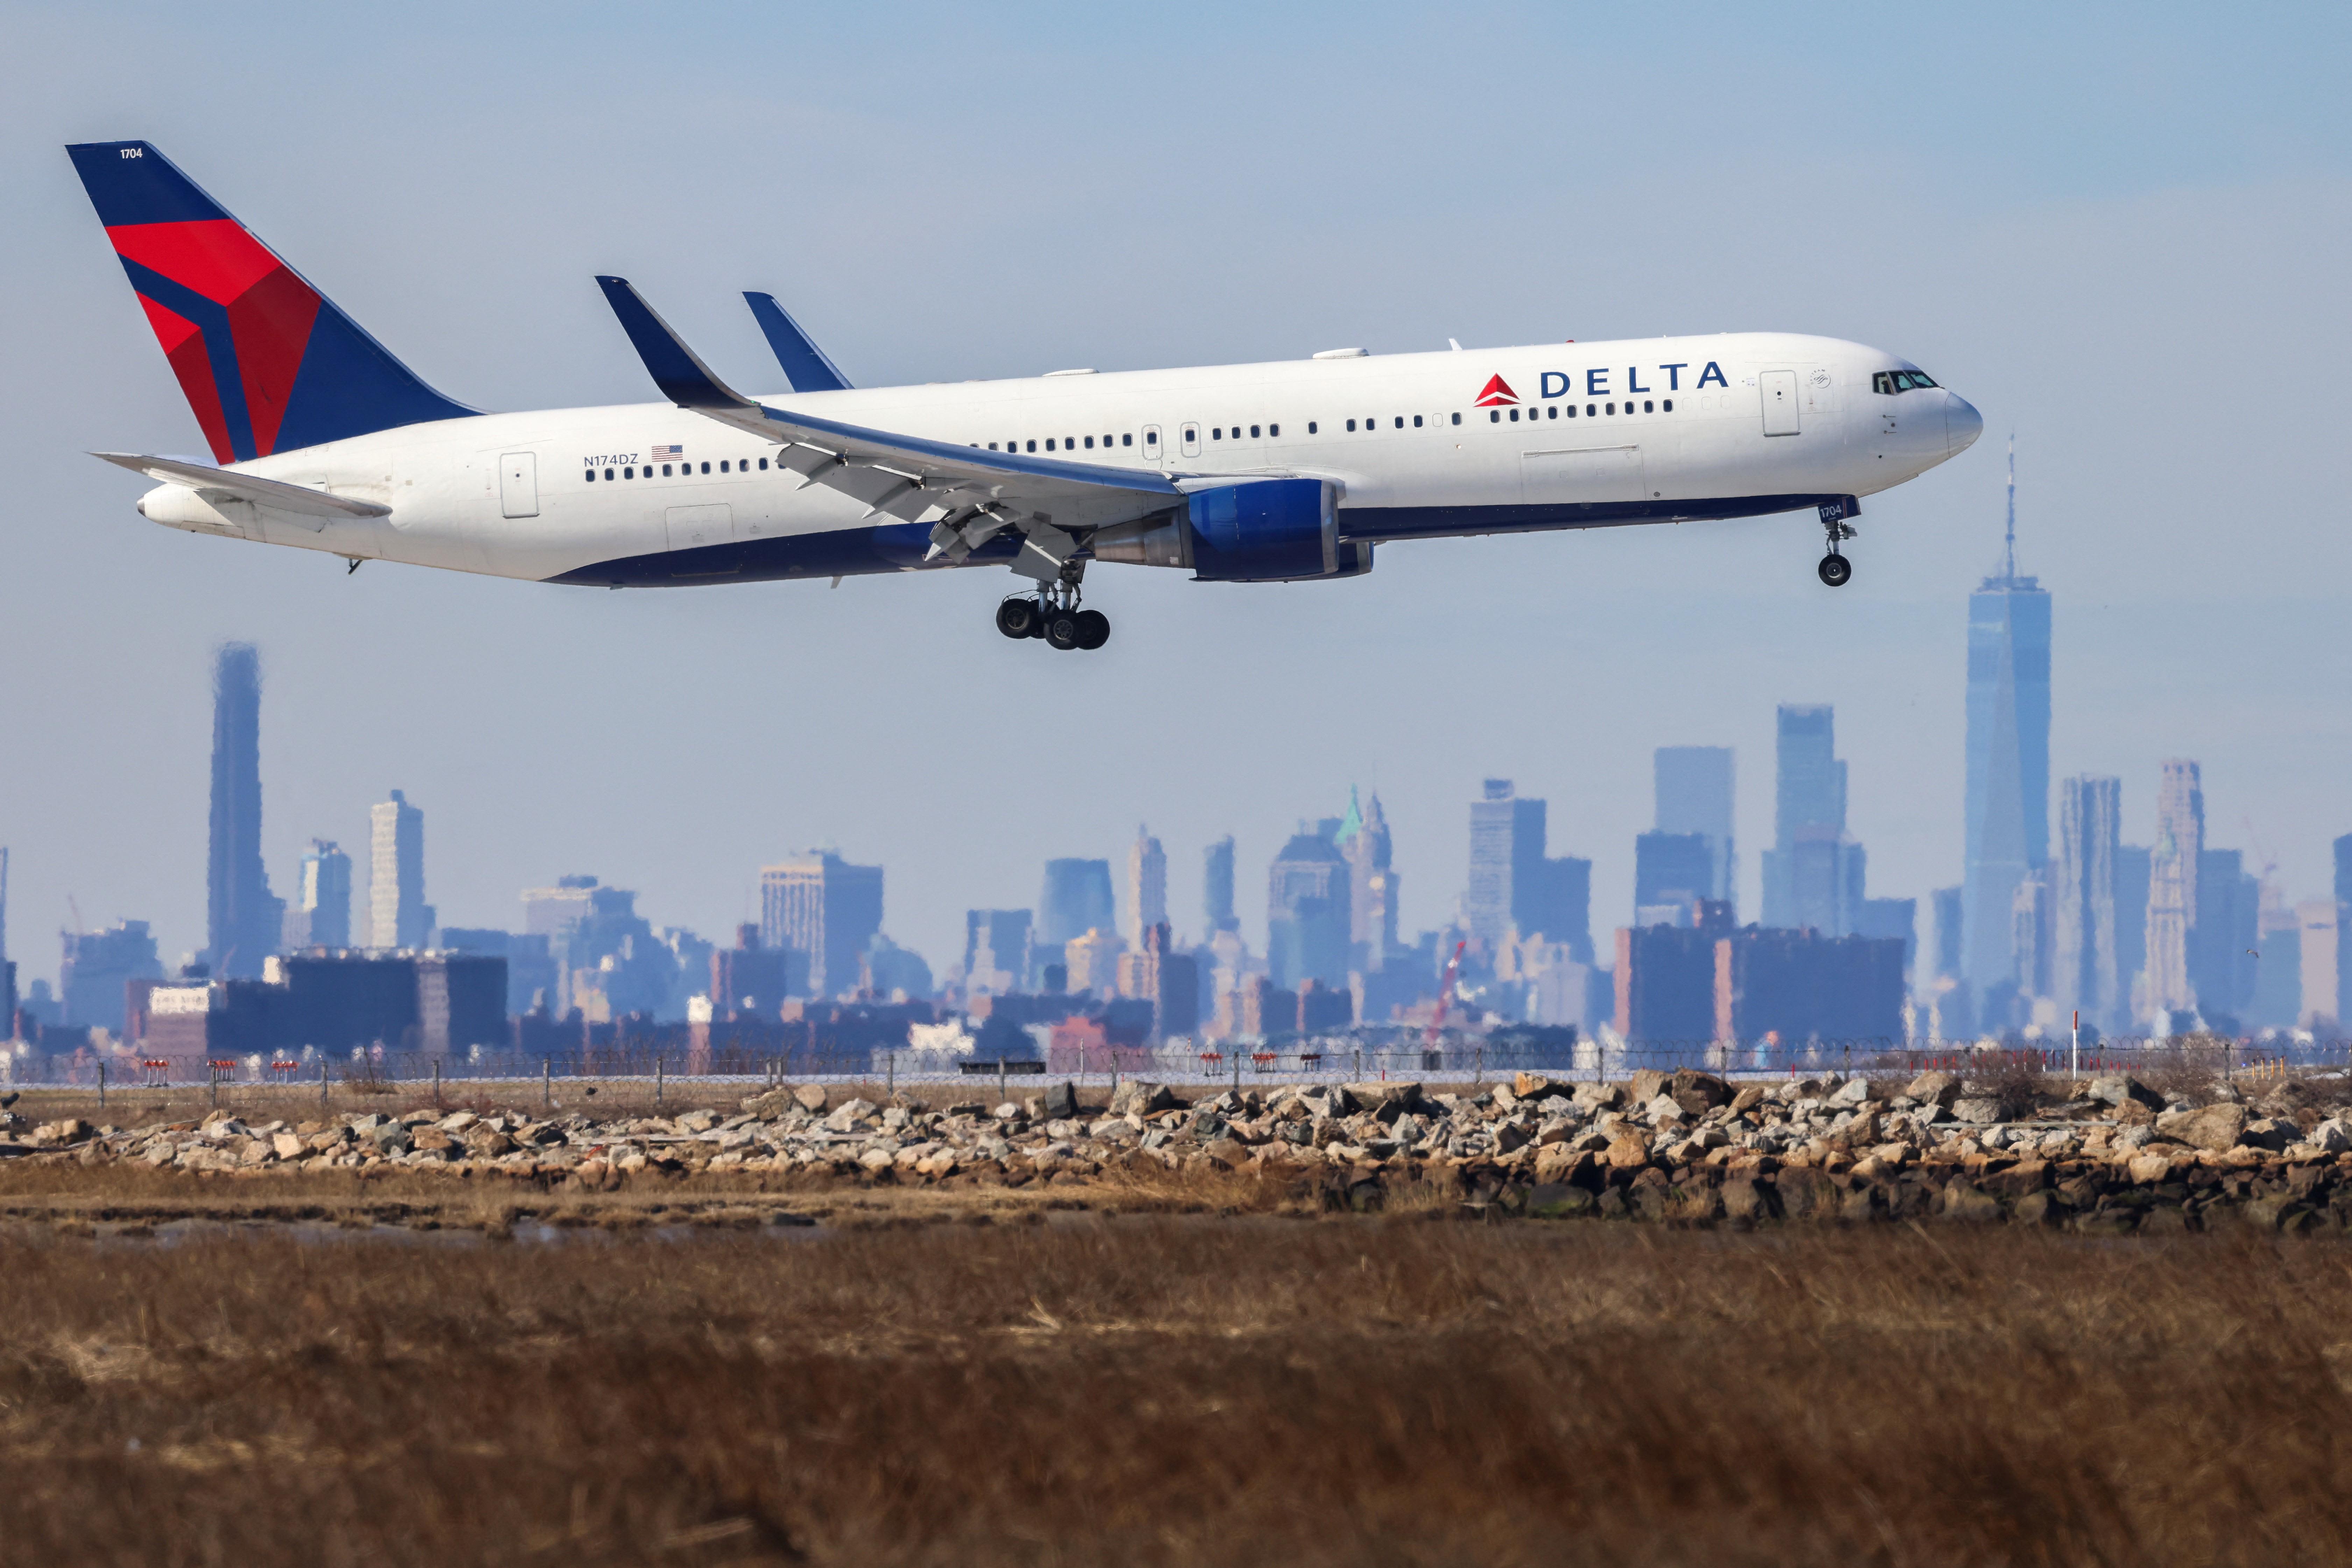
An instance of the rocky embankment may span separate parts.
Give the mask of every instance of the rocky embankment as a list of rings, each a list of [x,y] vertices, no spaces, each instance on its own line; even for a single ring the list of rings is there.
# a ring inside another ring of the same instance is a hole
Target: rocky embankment
[[[427,1110],[250,1124],[229,1115],[131,1129],[0,1116],[0,1152],[42,1163],[117,1163],[244,1175],[291,1171],[425,1172],[591,1189],[702,1172],[770,1173],[866,1183],[1072,1184],[1118,1173],[1236,1173],[1279,1179],[1337,1207],[1376,1208],[1402,1191],[1439,1192],[1468,1215],[1599,1215],[1741,1225],[1778,1218],[1998,1218],[2105,1232],[2193,1228],[2223,1213],[2276,1229],[2352,1226],[2352,1121],[2333,1113],[2352,1085],[2303,1080],[2279,1085],[2253,1104],[2228,1083],[2207,1084],[2197,1099],[2169,1098],[2131,1078],[1978,1082],[1935,1071],[1900,1084],[1857,1078],[1741,1083],[1685,1070],[1636,1073],[1626,1084],[1567,1083],[1531,1074],[1479,1092],[1440,1092],[1412,1083],[1286,1086],[1184,1101],[1165,1086],[1131,1081],[1090,1111],[1066,1083],[1019,1103],[928,1106],[919,1098],[833,1102],[817,1084],[779,1089],[745,1100],[739,1111],[617,1120]]]

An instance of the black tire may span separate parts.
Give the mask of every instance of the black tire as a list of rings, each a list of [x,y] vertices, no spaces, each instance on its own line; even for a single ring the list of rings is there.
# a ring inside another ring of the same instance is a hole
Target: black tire
[[[1852,565],[1842,554],[1831,553],[1822,558],[1817,569],[1818,575],[1824,584],[1832,587],[1842,586],[1852,577]]]
[[[1051,647],[1063,651],[1074,650],[1079,647],[1079,622],[1077,614],[1066,611],[1055,611],[1045,617],[1044,636]]]
[[[996,613],[996,626],[1000,632],[1008,638],[1022,639],[1038,636],[1041,617],[1037,605],[1030,599],[1014,597],[1003,600]]]
[[[1110,624],[1107,616],[1093,610],[1080,610],[1075,618],[1077,624],[1077,647],[1084,650],[1096,650],[1106,645],[1110,634]]]

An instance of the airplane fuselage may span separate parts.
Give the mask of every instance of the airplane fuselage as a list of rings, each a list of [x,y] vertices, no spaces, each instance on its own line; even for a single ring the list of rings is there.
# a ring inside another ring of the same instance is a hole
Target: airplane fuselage
[[[1370,542],[1766,514],[1874,494],[1912,479],[1966,447],[1982,428],[1975,409],[1937,385],[1911,385],[1907,360],[1852,342],[1793,334],[1737,333],[1111,374],[1066,373],[1025,379],[777,395],[759,400],[777,410],[988,450],[1206,480],[1301,476],[1336,484],[1342,537]],[[915,569],[926,565],[928,531],[770,462],[776,444],[668,403],[436,419],[257,458],[233,469],[389,508],[380,518],[307,516],[167,483],[142,498],[142,515],[169,526],[331,552],[524,579],[613,585],[687,585]],[[1012,540],[960,563],[1003,565]]]

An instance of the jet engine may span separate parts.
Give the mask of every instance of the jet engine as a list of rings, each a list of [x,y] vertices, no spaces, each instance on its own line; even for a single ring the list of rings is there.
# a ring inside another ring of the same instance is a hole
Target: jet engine
[[[1107,562],[1190,568],[1199,582],[1280,582],[1360,575],[1372,568],[1372,543],[1340,539],[1338,525],[1338,487],[1325,480],[1268,478],[1192,492],[1183,512],[1099,531],[1091,542],[1094,557]]]

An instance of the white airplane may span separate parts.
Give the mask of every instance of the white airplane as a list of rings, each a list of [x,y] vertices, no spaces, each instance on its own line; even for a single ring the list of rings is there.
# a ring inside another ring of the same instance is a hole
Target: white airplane
[[[725,385],[620,278],[598,279],[667,403],[499,415],[459,405],[425,384],[142,141],[68,149],[211,447],[212,459],[96,453],[161,482],[137,503],[143,517],[175,528],[324,552],[519,578],[607,587],[677,586],[998,564],[1030,584],[998,606],[999,630],[1066,648],[1102,647],[1110,623],[1079,603],[1089,561],[1181,568],[1207,582],[1299,581],[1363,574],[1381,542],[1816,510],[1829,540],[1819,578],[1842,585],[1860,498],[1906,481],[1970,446],[1983,428],[1978,410],[1900,357],[1854,342],[1799,334],[1742,333],[1374,356],[1359,348],[1248,365],[854,389],[769,296],[746,295],[793,391],[749,398]]]

